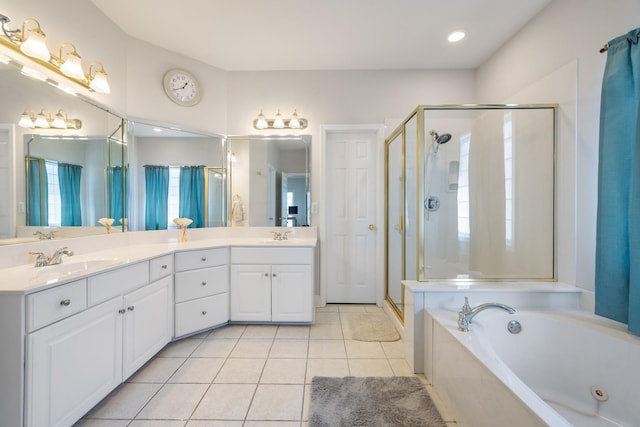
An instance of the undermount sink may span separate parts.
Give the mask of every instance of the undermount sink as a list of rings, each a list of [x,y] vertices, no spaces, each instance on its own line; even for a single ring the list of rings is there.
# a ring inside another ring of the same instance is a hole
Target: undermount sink
[[[35,267],[36,272],[38,277],[47,277],[47,280],[51,280],[56,278],[62,278],[66,276],[70,276],[93,272],[121,264],[125,261],[119,258],[107,258],[75,261],[71,258],[64,258],[64,260],[59,264],[41,267]]]

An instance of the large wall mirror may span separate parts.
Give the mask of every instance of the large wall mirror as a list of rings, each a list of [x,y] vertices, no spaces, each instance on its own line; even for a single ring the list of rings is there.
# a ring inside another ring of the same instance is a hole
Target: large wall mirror
[[[55,232],[57,238],[104,232],[97,219],[111,216],[121,225],[120,218],[125,219],[126,200],[122,191],[127,154],[123,117],[79,95],[75,95],[42,76],[27,72],[22,65],[12,60],[5,63],[0,60],[0,86],[5,102],[0,103],[0,192],[4,195],[0,214],[0,244],[19,243],[36,239],[35,231]],[[24,115],[36,120],[41,115],[48,127],[24,127]],[[65,129],[55,127],[53,122],[58,116],[71,126]],[[123,229],[114,226],[114,230]]]
[[[218,227],[227,226],[228,195],[227,189],[228,184],[226,139],[220,135],[208,134],[140,120],[130,120],[128,124],[128,135],[131,171],[130,176],[130,189],[129,230],[152,230],[176,228],[174,218],[188,218],[192,220],[189,228]]]
[[[310,225],[310,151],[311,137],[307,135],[300,136],[228,136],[231,177],[231,187],[230,224],[234,226],[274,226],[293,227]]]

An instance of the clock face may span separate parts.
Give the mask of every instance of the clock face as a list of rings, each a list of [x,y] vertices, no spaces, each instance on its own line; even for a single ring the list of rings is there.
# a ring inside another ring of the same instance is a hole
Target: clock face
[[[179,105],[186,106],[192,106],[198,103],[200,99],[201,92],[199,84],[195,78],[188,72],[180,70],[169,70],[164,77],[164,90],[170,99]]]

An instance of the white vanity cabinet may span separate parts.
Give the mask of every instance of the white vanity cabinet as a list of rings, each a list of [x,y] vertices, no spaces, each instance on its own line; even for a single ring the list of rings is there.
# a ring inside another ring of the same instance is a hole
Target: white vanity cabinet
[[[26,337],[26,426],[67,426],[72,424],[145,363],[171,340],[173,323],[172,264],[159,262],[166,267],[158,272],[153,270],[156,260],[125,266],[78,281],[27,296],[27,330],[31,332]],[[64,309],[82,306],[82,297],[87,308],[65,318],[61,315],[59,307]],[[39,308],[54,313],[47,319],[42,319]]]
[[[249,247],[231,247],[231,257],[230,320],[242,322],[274,322],[313,323],[313,261],[314,255],[313,248],[301,247],[271,247],[267,248]]]
[[[229,249],[225,247],[190,251],[183,251],[175,253],[175,336],[179,337],[218,325],[225,324],[229,321]]]

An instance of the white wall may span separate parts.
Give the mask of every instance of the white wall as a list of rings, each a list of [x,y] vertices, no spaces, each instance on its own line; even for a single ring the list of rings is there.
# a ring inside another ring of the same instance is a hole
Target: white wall
[[[251,125],[262,108],[266,117],[274,117],[278,109],[287,118],[296,108],[300,117],[308,118],[309,126],[303,133],[312,135],[311,152],[311,201],[319,203],[322,189],[321,164],[321,125],[358,124],[384,124],[388,122],[398,122],[406,117],[417,105],[424,104],[472,103],[475,99],[475,73],[471,70],[430,70],[376,71],[357,71],[233,72],[228,75],[227,128],[229,134],[239,135],[258,133]],[[320,225],[322,220],[322,205],[318,214],[313,214],[311,219],[312,225]]]
[[[575,124],[572,135],[565,135],[559,143],[572,146],[564,152],[572,157],[565,158],[559,171],[560,179],[572,182],[573,194],[565,195],[574,202],[558,212],[560,222],[574,228],[574,241],[560,249],[560,280],[572,282],[583,288],[592,290],[594,285],[595,234],[596,215],[600,90],[606,55],[598,52],[604,43],[637,27],[640,14],[640,3],[636,0],[554,0],[533,20],[477,70],[477,98],[479,102],[494,102],[508,99],[529,87],[552,76],[560,76],[540,86],[535,95],[550,102],[565,102],[558,93],[567,94],[567,89],[576,91],[575,106]],[[575,88],[567,88],[566,68],[575,72]]]

